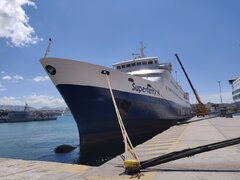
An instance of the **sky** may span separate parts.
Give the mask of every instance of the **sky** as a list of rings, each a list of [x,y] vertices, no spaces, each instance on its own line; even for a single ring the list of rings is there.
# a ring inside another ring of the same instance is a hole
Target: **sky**
[[[189,92],[191,102],[196,102],[191,89],[174,55],[178,54],[194,86],[204,103],[209,102],[220,103],[219,85],[217,81],[221,81],[221,87],[223,102],[232,103],[231,87],[228,83],[229,79],[240,76],[239,68],[240,64],[240,0],[180,0],[123,0],[119,1],[107,0],[38,0],[34,1],[26,0],[0,0],[0,104],[24,105],[26,101],[31,106],[36,107],[51,106],[65,106],[64,101],[40,64],[39,59],[44,56],[48,43],[48,39],[52,37],[52,44],[49,56],[79,60],[110,67],[114,63],[132,58],[132,53],[137,51],[141,40],[146,47],[145,52],[146,56],[157,56],[161,62],[171,62],[174,68],[173,74],[175,78],[177,70],[177,79],[185,91]]]

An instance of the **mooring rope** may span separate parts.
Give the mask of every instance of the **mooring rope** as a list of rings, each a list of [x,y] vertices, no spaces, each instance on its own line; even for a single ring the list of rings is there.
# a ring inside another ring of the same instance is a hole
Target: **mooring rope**
[[[134,151],[133,146],[128,135],[124,125],[118,108],[114,97],[110,81],[107,73],[105,73],[108,85],[112,99],[114,106],[118,121],[118,122],[120,126],[121,132],[123,137],[125,148],[125,160],[128,157],[127,152],[131,152],[130,153],[133,157],[134,158],[138,161],[139,161],[139,160],[135,152]]]

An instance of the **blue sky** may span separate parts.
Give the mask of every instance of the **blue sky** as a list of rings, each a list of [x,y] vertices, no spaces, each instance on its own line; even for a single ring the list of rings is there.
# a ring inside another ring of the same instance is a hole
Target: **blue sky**
[[[178,79],[185,91],[192,92],[173,54],[178,53],[196,89],[204,102],[220,102],[218,85],[217,81],[221,80],[223,102],[232,102],[231,87],[228,83],[229,79],[240,75],[239,71],[240,63],[240,0],[203,0],[199,1],[195,0],[133,0],[129,1],[125,0],[120,1],[106,0],[67,0],[36,1],[20,0],[1,0],[0,7],[0,104],[23,104],[27,102],[33,107],[64,105],[60,95],[47,76],[38,60],[44,55],[50,36],[53,41],[50,56],[81,60],[105,66],[110,66],[119,61],[130,59],[132,53],[137,51],[140,41],[143,41],[146,47],[145,54],[149,56],[158,56],[161,62],[171,62],[178,72]],[[193,95],[190,100],[195,102]]]

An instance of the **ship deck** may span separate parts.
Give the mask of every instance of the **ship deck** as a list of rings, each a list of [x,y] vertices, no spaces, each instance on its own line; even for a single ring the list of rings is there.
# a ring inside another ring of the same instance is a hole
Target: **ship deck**
[[[240,136],[240,117],[229,118],[217,117],[211,118],[193,118],[187,123],[172,127],[166,131],[154,137],[148,141],[136,147],[136,151],[141,161],[170,152],[187,148],[211,143],[233,138]],[[146,169],[142,173],[141,179],[208,179],[240,179],[240,144],[237,145],[204,153],[188,158],[181,159]],[[77,165],[58,163],[34,161],[29,161],[19,160],[0,158],[0,179],[67,179],[127,179],[131,178],[127,175],[122,174],[124,170],[122,166],[122,160],[119,156],[115,158],[99,167],[93,167],[81,165]]]

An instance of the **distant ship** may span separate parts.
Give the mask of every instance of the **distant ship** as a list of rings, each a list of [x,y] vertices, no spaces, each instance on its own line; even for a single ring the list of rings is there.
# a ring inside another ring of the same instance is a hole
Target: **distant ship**
[[[56,118],[58,117],[52,114],[46,113],[39,111],[29,111],[28,108],[28,104],[26,103],[23,111],[4,110],[0,111],[0,123],[5,123],[3,122],[7,123],[16,122],[22,122],[37,121],[41,121],[54,120],[58,119]]]
[[[112,152],[115,146],[121,144],[123,153],[122,137],[120,129],[107,82],[106,75],[107,74],[124,124],[132,142],[136,145],[144,139],[145,140],[174,125],[179,121],[190,118],[191,114],[191,110],[188,93],[184,92],[180,86],[174,79],[171,74],[173,66],[169,63],[159,63],[158,57],[145,57],[143,44],[140,48],[140,54],[136,57],[130,60],[114,64],[113,69],[89,63],[67,59],[45,57],[40,60],[42,65],[62,96],[72,113],[77,124],[80,137],[80,153],[87,152],[88,156],[97,159],[102,159],[104,152],[110,148]]]
[[[237,78],[229,80],[229,82],[232,86],[232,94],[234,102],[237,108],[240,109],[240,77]]]

